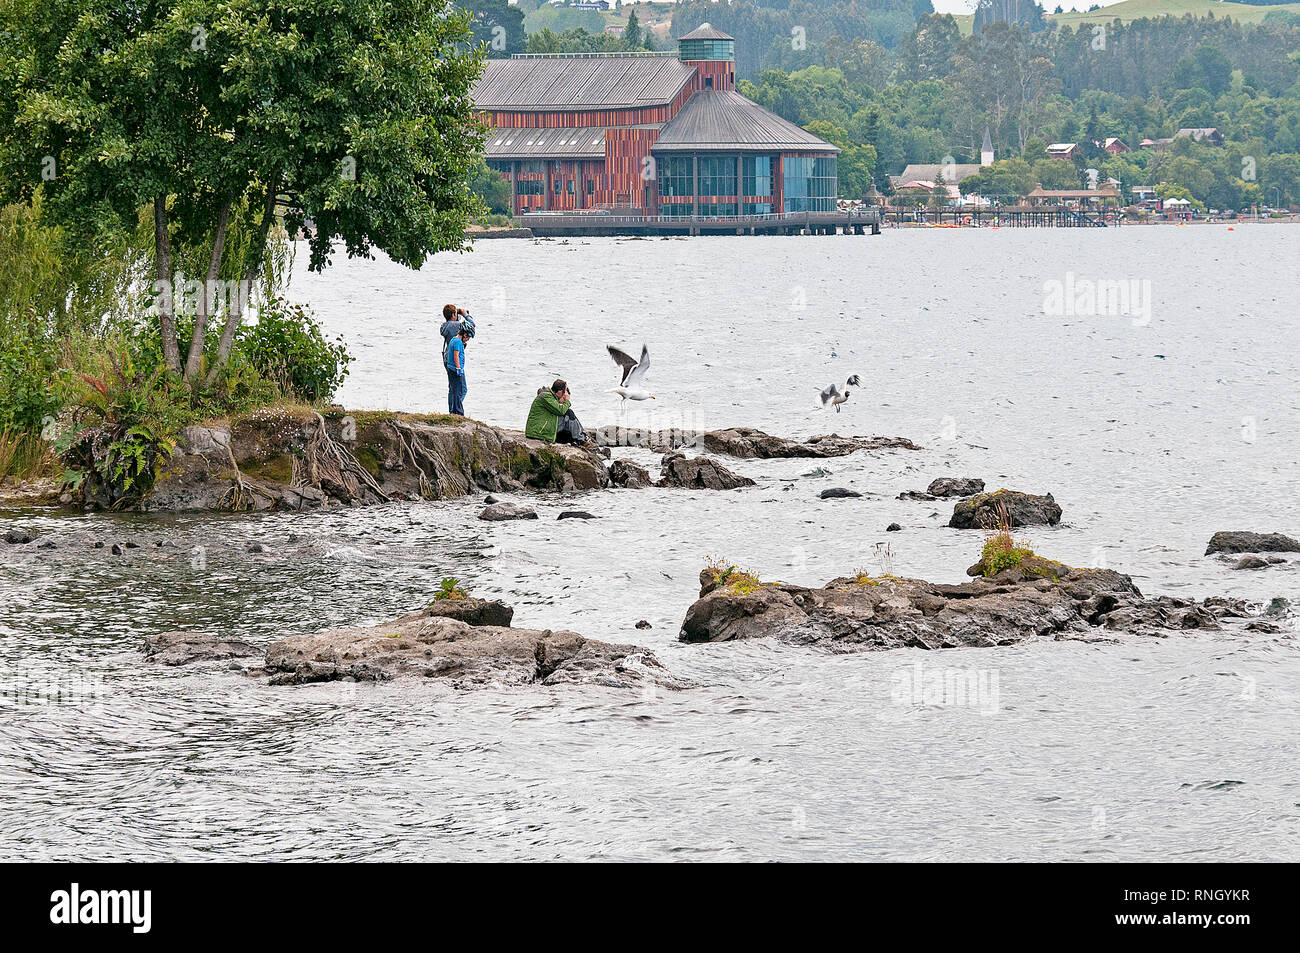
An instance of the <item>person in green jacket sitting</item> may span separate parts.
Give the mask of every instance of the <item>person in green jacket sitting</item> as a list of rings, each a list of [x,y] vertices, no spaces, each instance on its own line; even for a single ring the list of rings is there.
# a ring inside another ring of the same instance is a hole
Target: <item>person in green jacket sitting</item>
[[[571,396],[567,382],[558,378],[548,390],[544,388],[540,389],[530,408],[525,429],[525,436],[532,439],[539,439],[549,443],[572,443],[580,446],[587,442],[587,436],[571,407]]]

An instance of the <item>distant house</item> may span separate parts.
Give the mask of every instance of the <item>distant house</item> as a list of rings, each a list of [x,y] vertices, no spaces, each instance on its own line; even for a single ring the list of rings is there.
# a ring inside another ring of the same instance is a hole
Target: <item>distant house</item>
[[[578,0],[575,2],[571,3],[571,8],[579,10],[602,11],[608,11],[611,7],[609,0]]]
[[[1156,141],[1152,139],[1148,138],[1144,138],[1140,143],[1139,148],[1152,148],[1156,146]]]
[[[621,25],[610,25],[605,27],[604,33],[618,37],[622,36],[625,30],[625,27]]]
[[[971,176],[979,173],[982,167],[978,164],[963,163],[959,164],[908,164],[900,175],[889,177],[894,189],[913,187],[922,187],[933,188],[941,175],[950,194],[954,194],[960,183]]]
[[[1047,146],[1046,151],[1049,158],[1060,159],[1071,159],[1081,152],[1077,143],[1055,143]]]
[[[1214,127],[1198,127],[1194,128],[1182,128],[1177,131],[1174,138],[1189,137],[1198,142],[1204,142],[1216,146],[1222,146],[1224,142],[1224,136]]]
[[[1160,203],[1154,187],[1138,185],[1130,188],[1133,204],[1143,208],[1154,209],[1159,208]]]
[[[1130,152],[1130,148],[1118,137],[1109,137],[1101,144],[1104,151],[1114,155]]]

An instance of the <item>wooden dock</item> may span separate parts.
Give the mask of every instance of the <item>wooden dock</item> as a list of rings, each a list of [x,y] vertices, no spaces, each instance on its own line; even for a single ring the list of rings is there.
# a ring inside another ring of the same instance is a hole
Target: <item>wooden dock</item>
[[[1022,205],[973,208],[905,209],[884,209],[885,220],[898,225],[931,225],[949,227],[1081,227],[1101,228],[1120,225],[1123,216],[1116,210],[1111,210],[1108,216],[1105,210],[1060,206],[1026,206]]]

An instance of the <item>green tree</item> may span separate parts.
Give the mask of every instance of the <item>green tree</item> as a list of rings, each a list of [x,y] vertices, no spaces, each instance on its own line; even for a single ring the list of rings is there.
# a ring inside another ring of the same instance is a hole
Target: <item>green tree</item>
[[[640,49],[644,44],[644,36],[643,31],[639,23],[636,11],[632,10],[629,14],[628,20],[623,33],[623,39],[629,50]]]
[[[434,0],[159,0],[126,8],[120,0],[9,0],[0,11],[0,130],[0,199],[28,202],[39,187],[47,199],[46,214],[73,237],[132,231],[142,208],[152,209],[156,287],[170,290],[175,254],[201,259],[200,278],[252,287],[263,272],[271,229],[282,221],[289,237],[307,237],[312,270],[325,268],[339,239],[349,255],[369,255],[376,247],[407,266],[417,267],[433,252],[462,248],[466,220],[479,207],[468,186],[484,133],[470,101],[471,87],[481,67],[482,50],[468,50],[468,15]],[[181,360],[174,295],[159,291],[157,312],[165,367],[193,384],[199,379],[214,301],[203,293],[187,358]],[[229,306],[207,382],[223,369],[242,318],[244,295],[237,293]]]

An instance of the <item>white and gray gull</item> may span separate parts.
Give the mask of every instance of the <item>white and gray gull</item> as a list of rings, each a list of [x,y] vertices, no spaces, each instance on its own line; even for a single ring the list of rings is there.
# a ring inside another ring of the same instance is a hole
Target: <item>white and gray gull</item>
[[[657,398],[641,385],[650,363],[647,347],[643,344],[640,360],[636,360],[626,353],[613,346],[607,346],[607,350],[615,362],[620,366],[622,373],[620,385],[610,391],[621,396],[624,402],[628,400],[640,401]]]
[[[841,411],[841,406],[849,397],[851,392],[848,387],[861,385],[858,375],[854,374],[847,379],[845,389],[841,391],[838,385],[834,384],[828,386],[819,393],[822,407],[833,405],[837,413]]]

